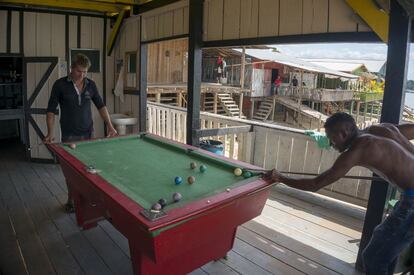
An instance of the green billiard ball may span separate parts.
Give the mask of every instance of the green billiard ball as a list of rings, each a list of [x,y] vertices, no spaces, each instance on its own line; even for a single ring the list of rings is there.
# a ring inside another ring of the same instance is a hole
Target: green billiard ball
[[[200,172],[202,173],[206,172],[207,168],[205,165],[201,165],[200,168]]]
[[[243,177],[246,179],[252,177],[252,173],[249,171],[244,171],[243,173]]]

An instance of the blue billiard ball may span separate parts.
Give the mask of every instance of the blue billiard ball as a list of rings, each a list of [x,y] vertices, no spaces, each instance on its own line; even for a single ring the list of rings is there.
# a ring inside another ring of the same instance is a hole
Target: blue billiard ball
[[[183,179],[180,177],[176,177],[175,180],[175,184],[178,185],[182,183]]]
[[[200,169],[200,172],[204,173],[207,169],[208,168],[204,165],[201,165],[199,169]]]

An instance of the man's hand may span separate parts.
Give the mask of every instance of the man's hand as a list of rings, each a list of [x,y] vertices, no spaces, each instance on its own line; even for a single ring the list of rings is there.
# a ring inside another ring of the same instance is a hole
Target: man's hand
[[[44,141],[43,139],[44,144],[49,144],[53,142],[54,141],[54,137],[50,134],[47,134],[44,139]]]
[[[273,182],[281,182],[281,180],[283,176],[280,172],[275,169],[272,170],[268,172],[263,176],[265,178],[263,179],[271,180]]]
[[[109,127],[108,125],[107,132],[107,137],[113,137],[118,135],[117,131],[116,131],[112,125],[110,125]]]

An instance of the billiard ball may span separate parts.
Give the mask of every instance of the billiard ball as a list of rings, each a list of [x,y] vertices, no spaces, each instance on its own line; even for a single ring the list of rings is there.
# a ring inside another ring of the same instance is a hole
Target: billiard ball
[[[191,162],[190,165],[191,169],[195,169],[197,166],[198,165],[194,162]]]
[[[159,199],[158,203],[160,204],[163,209],[167,204],[167,200],[163,198],[162,198],[160,199]]]
[[[189,176],[187,180],[189,184],[193,184],[195,181],[196,180],[194,176]]]
[[[160,203],[156,203],[152,205],[151,210],[154,211],[159,211],[163,208],[162,207]]]
[[[234,171],[234,175],[236,176],[240,176],[244,173],[243,172],[241,168],[235,168]]]
[[[76,144],[75,143],[71,143],[70,145],[69,143],[69,147],[72,149],[76,149]]]
[[[252,173],[248,171],[244,171],[243,173],[243,177],[246,179],[252,177]]]
[[[180,177],[176,177],[175,180],[174,179],[176,185],[178,185],[182,183],[182,178]]]
[[[174,202],[177,202],[181,200],[182,199],[182,195],[180,193],[176,192],[177,193],[174,193],[172,197]]]
[[[208,168],[204,165],[201,165],[200,168],[199,167],[201,173],[204,173],[207,169]]]

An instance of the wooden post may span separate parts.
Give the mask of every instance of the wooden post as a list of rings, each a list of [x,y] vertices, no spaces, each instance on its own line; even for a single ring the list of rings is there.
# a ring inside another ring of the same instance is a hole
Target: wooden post
[[[188,54],[188,81],[187,83],[188,87],[187,100],[186,143],[190,145],[199,146],[199,138],[194,135],[194,130],[200,130],[200,104],[202,61],[202,35],[203,13],[203,1],[195,0],[189,0],[189,31]]]
[[[318,121],[318,131],[319,133],[321,128],[322,122],[322,116],[320,113]]]
[[[365,123],[367,115],[367,105],[368,105],[367,101],[364,101],[364,123]]]
[[[251,102],[250,115],[250,119],[252,119],[254,115],[254,109],[255,101],[250,98]]]
[[[177,91],[176,98],[177,107],[181,107],[181,92],[179,91]]]
[[[140,68],[139,72],[140,76],[140,81],[139,85],[140,89],[139,102],[139,132],[146,132],[147,124],[146,126],[147,120],[147,47],[148,49],[147,44],[141,44],[140,49]]]
[[[217,91],[213,91],[214,96],[213,111],[216,115],[217,114],[218,104],[218,95]]]
[[[244,93],[243,95],[244,86],[245,68],[245,47],[243,47],[241,61],[240,81],[241,91],[240,90],[239,104],[239,117],[243,116],[242,115],[243,99]]]
[[[373,111],[374,103],[369,104],[371,105],[371,109],[369,114],[370,122],[372,119],[373,115]]]
[[[271,120],[275,121],[274,120],[275,112],[275,104],[276,100],[274,95],[272,98],[272,105]]]
[[[357,101],[356,110],[356,120],[355,118],[357,125],[358,123],[358,122],[360,111],[360,106],[361,102],[359,101]]]
[[[159,103],[161,102],[161,92],[159,92],[163,90],[158,90],[157,88],[156,95],[156,102]]]

